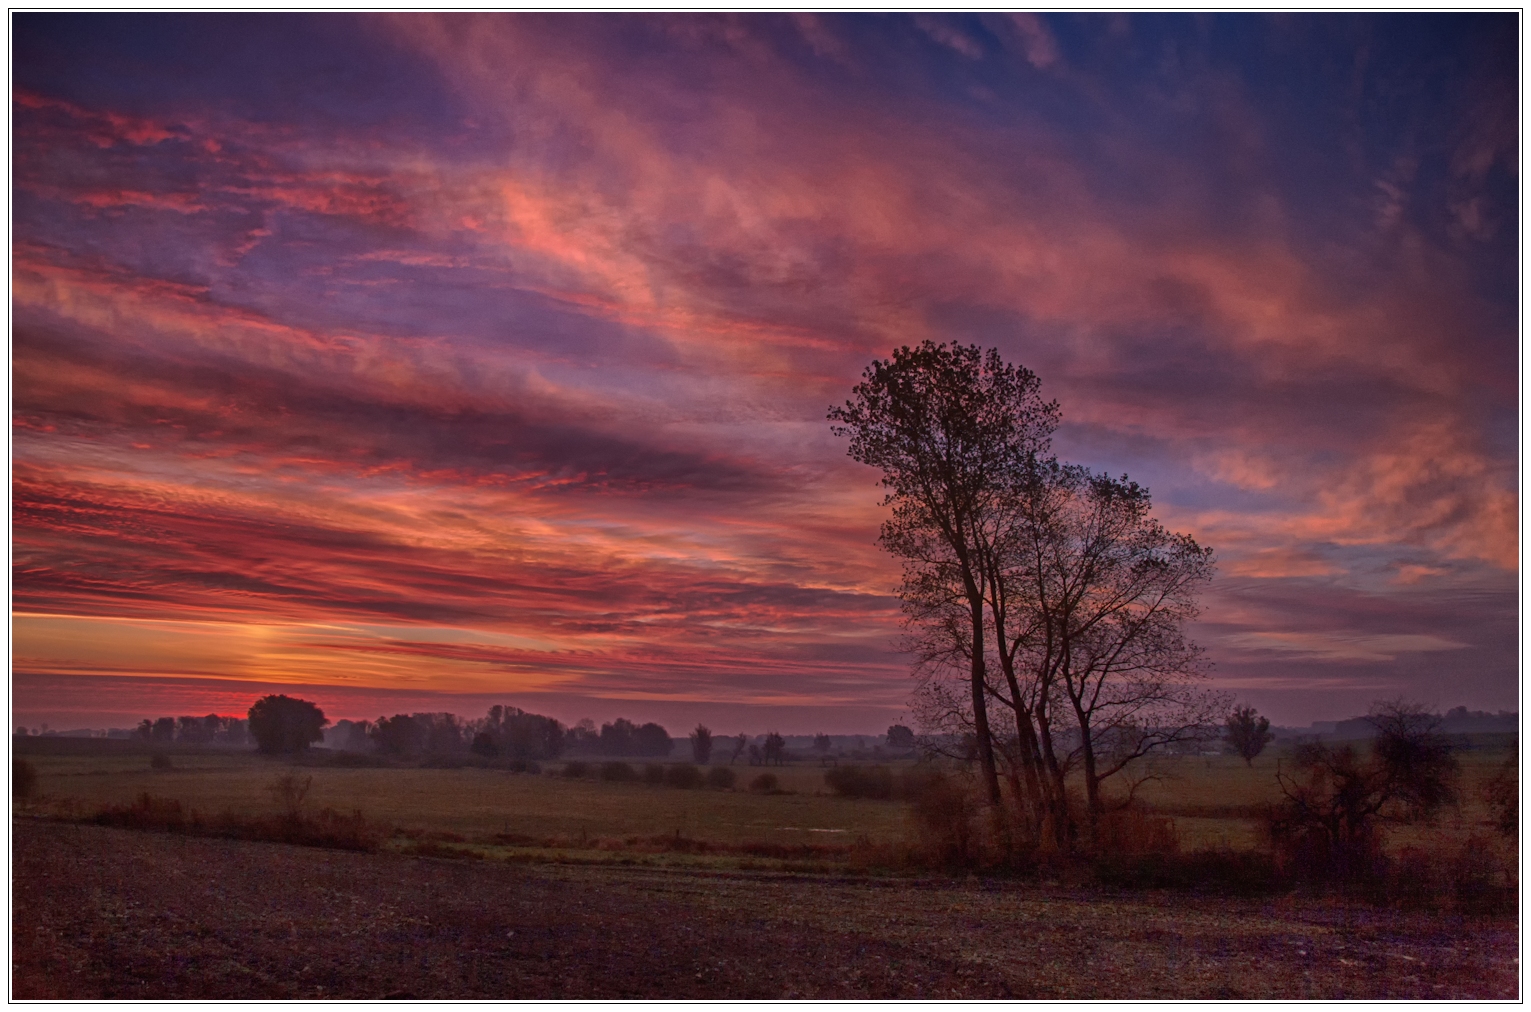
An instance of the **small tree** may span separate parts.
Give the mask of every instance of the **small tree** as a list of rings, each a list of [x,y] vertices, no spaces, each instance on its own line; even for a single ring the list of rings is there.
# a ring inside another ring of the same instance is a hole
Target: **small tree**
[[[1240,707],[1234,709],[1227,718],[1225,723],[1226,731],[1224,740],[1245,760],[1247,766],[1252,766],[1252,760],[1261,753],[1274,736],[1269,730],[1270,724],[1269,719],[1258,715],[1254,707]]]
[[[775,731],[770,731],[767,735],[763,744],[763,761],[767,764],[774,764],[779,765],[783,762],[785,750],[785,739]]]
[[[1416,706],[1394,701],[1376,705],[1368,718],[1378,731],[1369,756],[1364,757],[1351,745],[1306,744],[1295,752],[1293,774],[1278,769],[1277,778],[1286,801],[1272,816],[1271,830],[1276,842],[1313,872],[1348,880],[1368,873],[1378,852],[1377,821],[1405,822],[1426,819],[1456,800],[1459,769],[1447,737],[1438,733],[1439,719]]]
[[[826,756],[832,747],[832,741],[829,735],[821,733],[815,735],[813,742],[813,749],[820,754],[821,757]]]
[[[733,765],[745,751],[749,744],[748,735],[742,732],[733,740],[734,748],[729,760],[729,765]]]
[[[699,765],[705,765],[709,763],[713,745],[713,736],[707,727],[699,723],[693,732],[689,735],[694,762]]]
[[[428,729],[412,716],[404,714],[395,714],[392,718],[380,716],[366,733],[380,753],[402,757],[416,756],[423,752],[426,746]]]
[[[168,744],[175,740],[176,720],[171,717],[162,717],[153,722],[150,739],[157,743]]]
[[[909,727],[902,725],[893,725],[888,728],[886,735],[886,742],[890,748],[907,751],[915,748],[915,734]]]
[[[290,754],[306,750],[311,743],[323,740],[322,728],[329,722],[320,708],[311,702],[283,695],[269,695],[257,701],[248,711],[249,733],[255,738],[260,752],[268,754]]]
[[[674,743],[664,727],[656,723],[650,722],[642,725],[633,732],[632,739],[638,755],[656,757],[668,756],[673,751]]]

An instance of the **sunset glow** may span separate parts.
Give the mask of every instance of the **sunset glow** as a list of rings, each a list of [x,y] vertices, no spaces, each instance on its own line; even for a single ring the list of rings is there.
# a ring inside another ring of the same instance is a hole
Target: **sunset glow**
[[[12,724],[108,727],[163,714],[241,713],[263,691],[300,691],[336,718],[510,704],[561,718],[658,720],[678,735],[700,719],[719,731],[877,733],[905,715],[910,665],[899,649],[898,564],[877,549],[881,491],[825,421],[872,359],[927,338],[997,346],[1060,402],[1059,455],[1147,484],[1161,520],[1216,550],[1219,567],[1194,634],[1214,663],[1215,683],[1283,724],[1351,716],[1381,697],[1493,710],[1517,708],[1517,16],[689,15],[15,15],[13,20],[12,473]]]

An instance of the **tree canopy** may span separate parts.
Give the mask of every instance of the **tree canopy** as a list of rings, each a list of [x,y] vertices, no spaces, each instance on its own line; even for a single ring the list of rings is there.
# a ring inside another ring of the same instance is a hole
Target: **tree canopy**
[[[926,727],[948,732],[977,758],[988,800],[1001,805],[1000,773],[1009,779],[1019,828],[1033,837],[1049,824],[1065,846],[1075,831],[1066,780],[1072,770],[1082,771],[1092,828],[1106,803],[1100,786],[1148,753],[1205,736],[1224,712],[1222,698],[1201,688],[1206,668],[1199,648],[1184,635],[1184,624],[1197,614],[1196,596],[1213,574],[1212,552],[1154,520],[1148,491],[1126,476],[1101,474],[1050,455],[1050,437],[1060,418],[1056,402],[1042,402],[1035,374],[1004,362],[997,350],[927,342],[869,366],[851,401],[829,412],[854,459],[881,468],[890,515],[881,528],[880,544],[904,563],[900,595],[920,683],[915,707]],[[990,708],[1008,715],[996,726]]]
[[[308,701],[283,695],[268,695],[255,702],[248,711],[248,732],[255,738],[259,751],[269,754],[289,754],[306,750],[310,744],[323,739],[323,727],[330,722],[318,706]]]

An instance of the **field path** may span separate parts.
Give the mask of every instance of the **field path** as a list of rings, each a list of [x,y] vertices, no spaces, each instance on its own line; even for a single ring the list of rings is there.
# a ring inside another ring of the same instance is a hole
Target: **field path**
[[[1517,930],[1513,921],[1473,921],[1290,901],[1275,903],[1148,894],[1124,897],[1014,884],[749,876],[620,868],[498,864],[367,854],[165,835],[18,818],[13,821],[13,998],[707,998],[1514,998],[1518,995]]]

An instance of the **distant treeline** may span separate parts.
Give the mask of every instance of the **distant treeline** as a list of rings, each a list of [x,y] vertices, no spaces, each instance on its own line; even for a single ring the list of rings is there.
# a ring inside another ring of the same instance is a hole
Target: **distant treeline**
[[[160,744],[216,744],[243,746],[253,743],[248,731],[248,722],[245,718],[231,717],[210,714],[203,717],[183,716],[178,718],[162,717],[155,720],[143,719],[133,732],[133,738]]]
[[[339,720],[325,735],[325,744],[332,748],[406,758],[470,753],[486,758],[504,758],[514,760],[551,760],[566,755],[664,757],[671,754],[675,743],[664,727],[656,723],[635,724],[623,717],[597,728],[588,720],[567,728],[555,719],[509,706],[493,706],[483,718],[468,721],[448,712],[397,714],[372,721]]]

